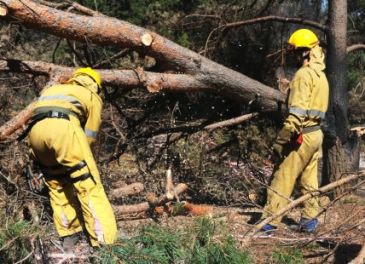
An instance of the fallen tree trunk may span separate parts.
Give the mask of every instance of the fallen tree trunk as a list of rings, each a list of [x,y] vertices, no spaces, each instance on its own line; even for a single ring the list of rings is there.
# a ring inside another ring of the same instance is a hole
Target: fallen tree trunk
[[[165,194],[157,198],[153,202],[150,196],[149,201],[150,202],[145,202],[138,204],[133,205],[129,205],[113,206],[114,211],[116,215],[121,215],[137,213],[145,212],[149,210],[154,207],[162,205],[170,201],[167,197],[166,194]],[[185,192],[188,188],[187,184],[181,183],[175,186],[175,193],[178,195],[183,194],[181,193]]]
[[[307,200],[311,198],[319,195],[334,189],[347,183],[365,176],[365,171],[362,171],[358,174],[349,176],[336,181],[322,187],[315,191],[310,192],[302,196],[291,202],[286,206],[270,217],[267,218],[249,230],[245,235],[245,239],[242,241],[243,245],[247,245],[256,233],[265,225],[269,223],[273,220],[284,215],[286,213],[291,209],[297,206]]]
[[[9,10],[9,15],[4,17],[9,20],[15,20],[23,25],[41,30],[58,36],[80,41],[85,41],[85,39],[96,44],[105,45],[111,44],[125,48],[130,48],[153,57],[165,63],[172,69],[176,71],[183,72],[195,75],[195,80],[204,83],[220,94],[238,101],[242,101],[246,102],[255,98],[256,94],[260,94],[262,107],[267,110],[274,110],[278,108],[277,104],[284,102],[285,96],[279,91],[212,61],[155,33],[127,22],[104,16],[85,16],[59,10],[39,4],[33,1],[27,1],[26,5],[21,0],[1,0],[0,2],[6,5]]]
[[[194,76],[186,74],[180,74],[158,73],[144,71],[141,69],[137,69],[135,70],[100,70],[103,80],[103,84],[109,85],[121,89],[127,90],[140,87],[145,87],[151,92],[156,92],[168,90],[178,92],[210,90],[209,86],[202,82],[195,79]],[[0,71],[39,75],[46,76],[50,76],[52,83],[68,80],[75,68],[62,66],[50,63],[30,61],[8,60],[0,60]],[[32,105],[29,105],[12,119],[0,127],[0,142],[5,140],[14,139],[10,136],[18,130],[22,129],[29,119],[30,119],[32,110]]]
[[[140,87],[146,87],[151,92],[167,91],[167,90],[179,92],[212,90],[209,85],[199,80],[192,75],[186,74],[156,73],[154,72],[145,71],[141,68],[137,68],[136,70],[98,70],[102,76],[103,85],[107,85],[115,87],[119,89],[130,89]],[[71,75],[75,68],[69,67],[38,61],[5,60],[3,58],[0,62],[0,71],[5,72],[21,73],[28,74],[48,76],[55,82],[60,81],[66,81]]]
[[[113,189],[110,191],[108,195],[111,200],[116,199],[137,194],[143,191],[144,190],[144,186],[143,183],[139,183],[137,182],[119,188]]]

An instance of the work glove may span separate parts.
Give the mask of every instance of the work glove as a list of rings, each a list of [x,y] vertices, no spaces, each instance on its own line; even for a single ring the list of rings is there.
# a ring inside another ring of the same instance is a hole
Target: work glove
[[[276,161],[282,159],[284,146],[285,145],[290,142],[292,137],[292,133],[288,128],[284,127],[283,127],[278,134],[278,135],[272,147],[273,155],[273,161]]]

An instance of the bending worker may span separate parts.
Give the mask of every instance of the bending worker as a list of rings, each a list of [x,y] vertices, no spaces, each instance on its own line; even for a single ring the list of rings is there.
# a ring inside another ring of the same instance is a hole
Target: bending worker
[[[89,67],[77,69],[65,84],[57,84],[45,90],[41,95],[35,105],[30,125],[29,140],[32,158],[39,164],[44,175],[49,191],[55,226],[59,235],[63,240],[64,249],[70,251],[77,241],[84,224],[92,247],[96,247],[102,244],[111,244],[115,241],[117,230],[115,216],[102,186],[99,173],[89,145],[94,142],[101,123],[102,100],[99,95],[101,87],[101,79],[99,73]]]
[[[327,79],[324,72],[325,66],[324,62],[325,56],[320,46],[317,36],[311,31],[307,29],[299,29],[292,34],[288,41],[289,46],[288,49],[289,56],[294,56],[300,68],[295,74],[293,79],[290,84],[288,103],[288,108],[289,112],[282,129],[278,134],[273,146],[273,155],[276,155],[281,161],[273,175],[273,178],[268,193],[267,201],[262,218],[267,218],[274,214],[287,205],[297,180],[302,194],[304,194],[318,189],[318,158],[323,139],[323,134],[320,128],[321,121],[324,117],[328,107],[329,87]],[[304,202],[304,207],[299,224],[300,230],[306,232],[313,232],[317,229],[318,221],[317,216],[319,207],[317,198],[312,198]],[[262,231],[271,233],[276,229],[281,219],[277,218],[270,223],[265,225],[262,229]]]

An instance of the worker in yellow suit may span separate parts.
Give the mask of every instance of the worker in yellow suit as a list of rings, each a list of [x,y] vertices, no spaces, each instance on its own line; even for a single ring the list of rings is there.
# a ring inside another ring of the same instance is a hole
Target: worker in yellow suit
[[[281,130],[278,135],[273,146],[273,152],[281,161],[273,175],[273,178],[268,193],[267,201],[262,217],[263,219],[271,216],[287,205],[297,180],[302,194],[304,194],[318,189],[318,181],[317,177],[318,167],[318,159],[323,139],[323,134],[320,128],[321,121],[324,117],[328,107],[329,91],[329,87],[327,79],[324,72],[325,66],[324,62],[325,56],[319,44],[318,38],[311,30],[305,29],[299,29],[292,34],[288,40],[289,48],[289,53],[296,57],[301,66],[294,76],[293,80],[291,81],[288,99],[288,115]],[[301,231],[312,232],[316,230],[318,223],[317,215],[319,210],[319,207],[317,198],[312,198],[304,202],[304,207],[299,225]],[[270,223],[265,225],[261,230],[265,232],[272,233],[277,227],[281,219],[277,218]]]
[[[77,69],[66,83],[54,85],[43,92],[35,104],[28,138],[32,157],[40,166],[44,174],[49,191],[55,226],[59,235],[63,240],[65,250],[70,251],[78,239],[78,235],[81,231],[84,223],[91,245],[96,247],[102,244],[112,244],[116,239],[117,230],[115,217],[102,185],[99,174],[90,146],[94,142],[101,123],[102,100],[99,95],[101,87],[101,79],[99,73],[88,67]]]

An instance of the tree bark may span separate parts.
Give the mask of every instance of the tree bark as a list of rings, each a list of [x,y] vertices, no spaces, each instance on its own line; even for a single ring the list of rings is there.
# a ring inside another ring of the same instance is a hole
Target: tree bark
[[[153,57],[164,62],[172,69],[176,71],[194,74],[196,80],[205,84],[220,94],[235,100],[246,102],[254,98],[259,93],[262,97],[261,103],[264,109],[271,110],[277,110],[277,103],[283,103],[286,97],[279,91],[212,61],[161,36],[155,33],[145,29],[120,20],[103,16],[84,16],[51,8],[32,1],[27,1],[26,5],[21,0],[1,0],[0,3],[4,4],[8,7],[10,16],[5,17],[11,20],[15,20],[25,26],[35,28],[49,33],[58,36],[80,41],[85,41],[85,39],[96,44],[105,45],[113,44],[120,47],[133,49]],[[147,34],[152,38],[150,46],[143,44],[142,37]]]
[[[327,71],[330,87],[330,97],[329,108],[326,117],[325,141],[324,150],[324,172],[323,179],[325,183],[333,182],[341,178],[344,172],[348,172],[350,159],[348,159],[347,151],[344,147],[347,145],[348,137],[347,124],[348,126],[347,110],[348,106],[347,91],[347,64],[346,60],[347,50],[347,0],[334,0],[329,2],[329,17],[328,44]],[[336,195],[340,194],[342,190],[337,190]]]
[[[122,197],[134,195],[139,193],[143,191],[144,190],[144,186],[143,183],[136,182],[119,188],[113,189],[109,192],[109,198],[113,200],[114,199],[122,198]]]
[[[151,92],[156,92],[169,90],[176,92],[199,91],[211,91],[210,87],[206,84],[195,79],[194,76],[186,74],[177,74],[161,73],[147,72],[137,68],[135,71],[131,70],[99,70],[104,84],[127,90],[140,87],[145,87]],[[37,75],[50,76],[51,81],[48,86],[52,83],[68,80],[75,68],[56,65],[51,63],[29,61],[9,60],[0,60],[0,71],[7,72],[12,72]],[[15,132],[20,131],[29,120],[32,113],[32,104],[31,104],[6,123],[0,127],[0,142],[6,140],[15,139],[12,136]]]
[[[15,138],[11,137],[16,131],[24,128],[24,126],[28,121],[31,117],[32,114],[33,104],[29,104],[25,109],[20,112],[12,119],[0,127],[0,142],[3,141],[14,139]]]

